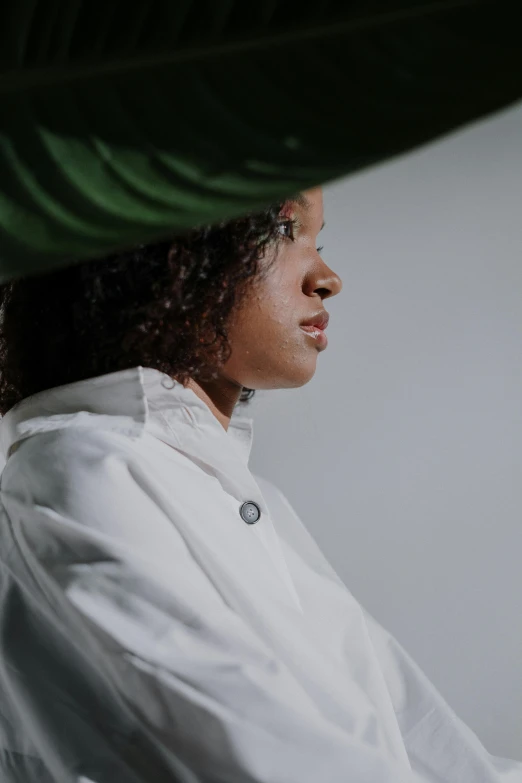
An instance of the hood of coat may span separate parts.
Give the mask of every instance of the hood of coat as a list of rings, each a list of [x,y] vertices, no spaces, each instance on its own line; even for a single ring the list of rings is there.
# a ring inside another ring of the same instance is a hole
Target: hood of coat
[[[198,397],[195,392],[156,369],[138,366],[45,390],[24,399],[7,412],[0,420],[0,453],[5,461],[18,442],[37,433],[70,426],[105,428],[136,438],[147,430],[174,446],[195,456],[204,456],[200,446],[204,440],[223,459],[230,455],[244,466],[248,465],[253,439],[253,419],[235,410],[226,431],[203,400]]]

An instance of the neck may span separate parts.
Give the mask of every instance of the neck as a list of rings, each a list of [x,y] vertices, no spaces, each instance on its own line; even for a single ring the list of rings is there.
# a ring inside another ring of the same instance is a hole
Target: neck
[[[225,430],[227,430],[235,407],[240,397],[243,387],[235,382],[223,377],[220,377],[212,381],[206,382],[190,378],[185,385],[193,390],[197,396],[205,402],[211,411],[222,425]]]

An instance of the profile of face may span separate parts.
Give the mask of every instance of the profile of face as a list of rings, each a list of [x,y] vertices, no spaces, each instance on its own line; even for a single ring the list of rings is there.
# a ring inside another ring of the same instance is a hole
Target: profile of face
[[[318,235],[324,225],[322,189],[318,187],[304,192],[296,200],[288,203],[280,216],[280,231],[284,238],[277,248],[275,259],[266,256],[267,269],[246,292],[236,308],[228,326],[231,355],[221,369],[221,375],[236,384],[252,389],[294,388],[306,384],[315,374],[318,354],[325,349],[324,333],[320,334],[315,330],[301,328],[304,321],[313,321],[315,316],[326,311],[324,300],[339,293],[343,282],[325,263],[317,246]]]

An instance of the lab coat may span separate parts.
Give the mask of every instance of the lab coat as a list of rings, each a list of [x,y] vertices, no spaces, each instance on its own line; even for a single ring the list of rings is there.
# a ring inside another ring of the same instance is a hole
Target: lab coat
[[[2,783],[162,783],[203,781],[241,783],[522,783],[522,763],[491,756],[471,730],[464,725],[401,646],[358,603],[326,559],[278,487],[248,469],[253,433],[252,419],[235,412],[227,431],[195,393],[156,369],[137,367],[43,391],[16,404],[0,422],[0,447],[6,461],[0,484],[0,765]],[[246,502],[260,515],[253,524],[243,513]]]

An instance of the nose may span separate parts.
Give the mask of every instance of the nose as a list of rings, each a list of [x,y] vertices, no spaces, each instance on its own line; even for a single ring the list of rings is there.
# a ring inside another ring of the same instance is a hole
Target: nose
[[[325,299],[338,294],[342,289],[342,281],[340,277],[323,262],[322,261],[322,266],[315,278],[313,282],[313,291],[321,296],[321,299]]]

